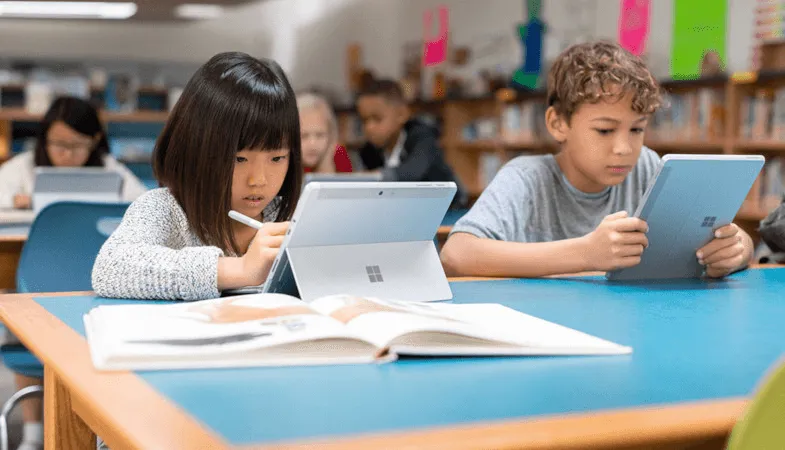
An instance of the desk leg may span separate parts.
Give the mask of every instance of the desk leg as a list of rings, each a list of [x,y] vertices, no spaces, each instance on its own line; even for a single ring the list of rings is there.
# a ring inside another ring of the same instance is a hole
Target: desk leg
[[[96,436],[72,409],[70,394],[66,386],[62,383],[54,372],[45,365],[44,370],[44,416],[45,450],[83,450],[96,448]]]

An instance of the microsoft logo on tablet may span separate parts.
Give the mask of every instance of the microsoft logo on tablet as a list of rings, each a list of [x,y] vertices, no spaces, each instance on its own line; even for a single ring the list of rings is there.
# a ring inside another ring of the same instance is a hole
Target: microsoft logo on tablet
[[[702,227],[714,227],[716,220],[716,216],[706,216],[703,220]]]
[[[381,273],[380,268],[377,264],[376,266],[366,266],[366,270],[371,283],[383,282],[382,274]]]

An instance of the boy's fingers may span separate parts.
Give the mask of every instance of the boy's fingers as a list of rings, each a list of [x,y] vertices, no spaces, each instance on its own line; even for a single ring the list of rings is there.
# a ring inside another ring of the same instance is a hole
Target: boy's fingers
[[[735,224],[731,224],[720,228],[715,231],[714,238],[726,238],[731,237],[739,233],[739,228]]]
[[[630,218],[625,218],[615,220],[613,225],[616,231],[625,232],[644,232],[644,233],[648,231],[648,226],[646,222],[639,218],[632,217]]]
[[[729,238],[714,239],[696,252],[696,255],[699,260],[707,260],[710,258],[717,252],[740,243],[740,236],[733,236]]]
[[[604,220],[607,221],[611,221],[620,219],[625,218],[629,215],[626,211],[623,210],[607,216],[606,216]]]
[[[647,236],[641,232],[630,232],[628,233],[620,233],[620,239],[622,244],[627,245],[640,245],[647,249],[649,242]]]
[[[718,265],[722,267],[729,264],[729,268],[735,267],[738,263],[730,261],[743,254],[745,248],[740,245],[731,245],[713,253],[714,254],[704,257],[702,261],[706,265]]]

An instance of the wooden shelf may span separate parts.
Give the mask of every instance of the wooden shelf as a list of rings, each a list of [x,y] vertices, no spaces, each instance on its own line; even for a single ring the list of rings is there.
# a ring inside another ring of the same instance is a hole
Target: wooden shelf
[[[150,85],[151,86],[141,86],[137,89],[139,94],[152,95],[162,95],[160,96],[168,95],[168,89]],[[24,92],[26,85],[24,84],[8,84],[0,86],[0,90],[7,92]],[[99,93],[104,92],[105,88],[101,87],[91,86],[90,89],[91,93]]]
[[[658,153],[723,153],[724,142],[720,140],[697,141],[685,140],[648,140],[643,144]]]
[[[164,122],[168,119],[169,111],[139,110],[131,113],[123,113],[106,111],[102,111],[101,114],[103,120],[109,122],[120,122],[124,123],[141,122]]]
[[[42,115],[38,114],[33,114],[27,111],[23,108],[0,108],[0,120],[22,122],[36,122],[42,120]]]
[[[138,88],[138,94],[164,96],[168,96],[169,92],[168,88],[163,88],[155,86],[142,86]],[[103,89],[96,89],[98,91],[102,93]]]
[[[734,149],[738,151],[745,152],[785,152],[785,142],[772,140],[747,140],[734,143]]]
[[[487,152],[499,150],[501,146],[500,142],[493,140],[478,140],[474,141],[459,141],[445,144],[449,146],[454,146],[462,150],[469,151],[476,151]]]
[[[501,143],[507,151],[526,151],[538,153],[551,153],[559,148],[556,143],[557,142],[541,140],[505,140]]]
[[[168,111],[152,111],[141,110],[131,113],[124,113],[105,111],[101,111],[101,118],[107,122],[125,123],[144,122],[165,122],[168,117]],[[0,120],[4,121],[21,122],[37,122],[43,119],[43,114],[34,114],[27,111],[23,108],[0,108]]]
[[[690,79],[665,79],[659,81],[660,85],[667,90],[682,90],[690,88],[697,88],[717,86],[717,87],[725,85],[729,81],[729,76],[726,74],[719,74],[719,75],[707,77],[701,77]]]
[[[759,222],[764,219],[783,202],[779,197],[774,196],[770,196],[763,199],[745,200],[736,217],[736,220]]]
[[[555,142],[540,140],[478,140],[476,141],[460,141],[448,142],[446,145],[454,146],[463,150],[472,151],[491,151],[499,149],[541,152],[553,152],[557,147]],[[723,153],[724,141],[717,141],[695,142],[685,140],[681,141],[652,140],[645,143],[646,146],[657,152],[692,153]],[[771,143],[771,145],[776,144],[785,152],[785,142],[782,143]]]

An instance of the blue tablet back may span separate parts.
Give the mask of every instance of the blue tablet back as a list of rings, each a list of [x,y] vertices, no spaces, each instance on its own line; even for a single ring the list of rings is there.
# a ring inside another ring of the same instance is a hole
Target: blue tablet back
[[[765,159],[758,155],[666,155],[662,160],[661,166],[655,180],[648,189],[635,216],[644,219],[649,225],[649,246],[643,253],[641,263],[635,267],[609,272],[607,278],[613,280],[630,280],[692,278],[703,276],[703,269],[696,257],[697,250],[712,240],[715,230],[732,222],[763,166]]]

